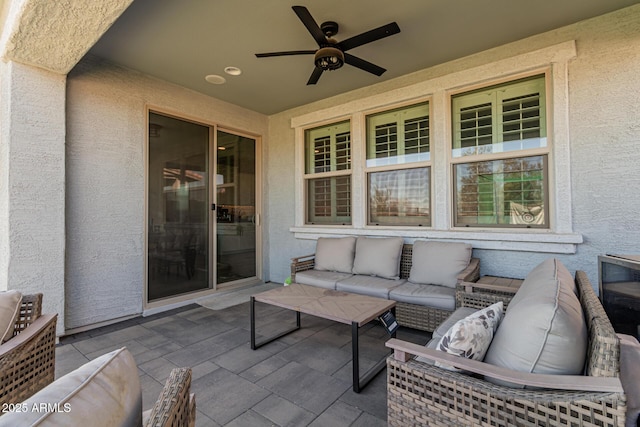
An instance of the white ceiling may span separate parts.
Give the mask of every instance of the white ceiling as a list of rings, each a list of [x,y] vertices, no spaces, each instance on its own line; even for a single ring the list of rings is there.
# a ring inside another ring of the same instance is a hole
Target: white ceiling
[[[271,114],[386,80],[638,3],[639,0],[384,0],[327,0],[321,1],[253,0],[135,0],[131,5],[89,52],[124,66],[261,113]],[[317,49],[317,44],[293,11],[291,5],[305,5],[318,24],[330,20],[338,22],[341,31],[334,38],[339,41],[395,21],[401,29],[400,33],[354,49],[348,52],[388,70],[380,77],[347,65],[338,70],[323,73],[317,85],[305,85],[314,68],[312,55],[263,58],[256,58],[254,53]],[[213,85],[205,81],[205,75],[216,74],[226,77],[226,84]],[[228,65],[242,69],[241,76],[225,75],[224,70]]]

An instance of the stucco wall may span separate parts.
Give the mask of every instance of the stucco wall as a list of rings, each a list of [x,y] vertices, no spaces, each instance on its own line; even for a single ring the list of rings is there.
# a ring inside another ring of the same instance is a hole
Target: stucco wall
[[[295,202],[292,196],[296,177],[291,166],[294,162],[294,131],[291,127],[291,120],[297,117],[348,103],[374,95],[385,94],[392,103],[395,90],[415,85],[429,95],[429,81],[443,76],[456,77],[454,73],[572,40],[576,40],[577,56],[568,66],[570,163],[572,193],[573,231],[582,234],[584,242],[578,245],[576,253],[571,255],[493,250],[475,250],[475,256],[481,258],[482,274],[522,277],[539,262],[551,256],[561,259],[570,270],[584,269],[597,287],[597,255],[607,253],[640,253],[640,222],[638,215],[640,204],[637,194],[640,182],[639,153],[640,132],[640,70],[640,9],[639,5],[446,64],[336,97],[287,111],[270,117],[270,140],[279,142],[269,151],[267,171],[270,188],[268,208],[278,212],[278,221],[269,222],[271,281],[281,281],[288,276],[289,259],[294,256],[312,253],[316,243],[312,240],[295,239],[293,233]],[[495,78],[500,75],[501,69],[495,69]]]
[[[0,217],[0,290],[15,289],[25,293],[43,293],[45,297],[43,301],[45,312],[64,315],[64,230],[65,224],[64,189],[65,171],[64,164],[65,142],[64,96],[65,92],[65,76],[26,65],[12,62],[1,62],[0,67],[0,94],[2,109],[0,117]]]
[[[65,325],[68,329],[141,313],[143,306],[144,268],[145,164],[146,105],[166,110],[188,118],[266,136],[268,123],[266,116],[115,66],[97,59],[89,57],[80,62],[68,76],[67,97],[67,146],[66,150],[67,186],[66,318]]]

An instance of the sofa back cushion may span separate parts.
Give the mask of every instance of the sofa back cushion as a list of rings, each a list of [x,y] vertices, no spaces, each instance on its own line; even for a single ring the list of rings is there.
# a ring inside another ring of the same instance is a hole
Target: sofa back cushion
[[[411,271],[410,272],[409,281],[413,283],[424,284],[430,284],[450,287],[454,288],[457,283],[457,276],[468,266],[471,259],[472,251],[472,246],[468,244],[455,242],[446,242],[422,241],[418,240],[413,245]]]
[[[130,352],[125,347],[99,357],[55,381],[22,403],[22,406],[30,409],[25,412],[12,412],[4,414],[0,419],[0,425],[15,426],[27,425],[50,426],[90,426],[95,427],[140,426],[142,422],[142,397],[137,366]]]
[[[318,238],[316,246],[315,261],[314,269],[325,271],[334,271],[344,273],[351,273],[353,268],[355,252],[356,238],[351,236],[340,238]]]
[[[358,236],[356,243],[356,252],[352,272],[356,274],[376,276],[389,279],[396,280],[400,278],[400,260],[404,243],[403,238],[399,237],[377,238],[373,238]]]
[[[557,259],[548,259],[537,266],[528,275],[510,304],[502,322],[495,335],[485,358],[485,362],[523,372],[551,374],[579,375],[583,373],[587,349],[587,328],[581,305],[575,293],[575,282],[566,268]],[[489,379],[497,383],[501,382]]]
[[[0,292],[0,344],[12,338],[15,327],[16,320],[19,315],[22,299],[22,295],[19,291],[12,290]]]

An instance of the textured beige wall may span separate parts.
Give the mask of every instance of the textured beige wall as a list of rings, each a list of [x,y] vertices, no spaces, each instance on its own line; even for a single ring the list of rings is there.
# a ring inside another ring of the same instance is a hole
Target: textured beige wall
[[[0,289],[15,289],[25,293],[41,292],[45,294],[44,311],[64,314],[64,274],[65,206],[64,186],[65,174],[65,119],[64,115],[65,93],[65,76],[22,64],[2,62],[0,66],[0,97],[2,108],[0,119],[0,168],[2,175],[0,182]]]
[[[145,164],[146,106],[151,106],[206,123],[213,123],[259,135],[267,135],[267,117],[263,115],[110,64],[94,58],[85,58],[68,76],[67,101],[67,235],[66,282],[67,328],[75,328],[142,312],[145,256],[144,251]]]
[[[294,223],[295,200],[290,196],[294,190],[296,177],[291,166],[294,162],[294,130],[290,127],[292,119],[327,109],[342,110],[345,105],[358,105],[359,100],[374,96],[385,97],[389,103],[402,101],[408,88],[413,97],[428,96],[433,90],[429,82],[448,80],[454,88],[458,73],[568,41],[576,40],[577,58],[569,63],[569,103],[570,173],[572,189],[573,231],[581,234],[586,242],[579,244],[575,255],[564,255],[493,250],[476,250],[475,254],[482,259],[482,273],[523,278],[533,266],[550,256],[557,256],[571,269],[584,269],[597,284],[597,255],[604,253],[639,253],[637,243],[640,239],[640,222],[636,213],[640,211],[640,200],[635,193],[640,184],[640,124],[640,24],[640,5],[573,25],[359,90],[270,116],[270,140],[279,142],[271,146],[268,158],[267,178],[271,184],[267,209],[278,212],[279,220],[268,223],[271,280],[280,281],[287,277],[290,257],[313,252],[315,244],[313,240],[296,240],[290,230]],[[479,75],[479,79],[497,78],[505,71],[495,67],[492,72]],[[446,148],[447,141],[432,141],[436,145]]]

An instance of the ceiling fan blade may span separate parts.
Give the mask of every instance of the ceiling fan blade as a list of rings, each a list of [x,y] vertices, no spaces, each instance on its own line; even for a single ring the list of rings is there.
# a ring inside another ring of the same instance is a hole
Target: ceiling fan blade
[[[315,54],[316,50],[300,50],[298,51],[288,51],[278,52],[262,53],[258,53],[254,55],[259,58],[268,57],[283,56],[300,55]]]
[[[313,85],[317,83],[324,70],[316,66],[310,77],[307,83],[307,85]]]
[[[302,22],[313,37],[319,46],[326,43],[326,37],[306,7],[302,6],[292,6],[292,8],[296,14]]]
[[[400,28],[396,22],[392,22],[392,23],[382,26],[347,39],[340,42],[336,45],[342,50],[345,51],[395,34],[400,33]]]
[[[346,63],[353,66],[378,76],[382,75],[385,71],[387,70],[367,61],[347,53],[344,53]]]

